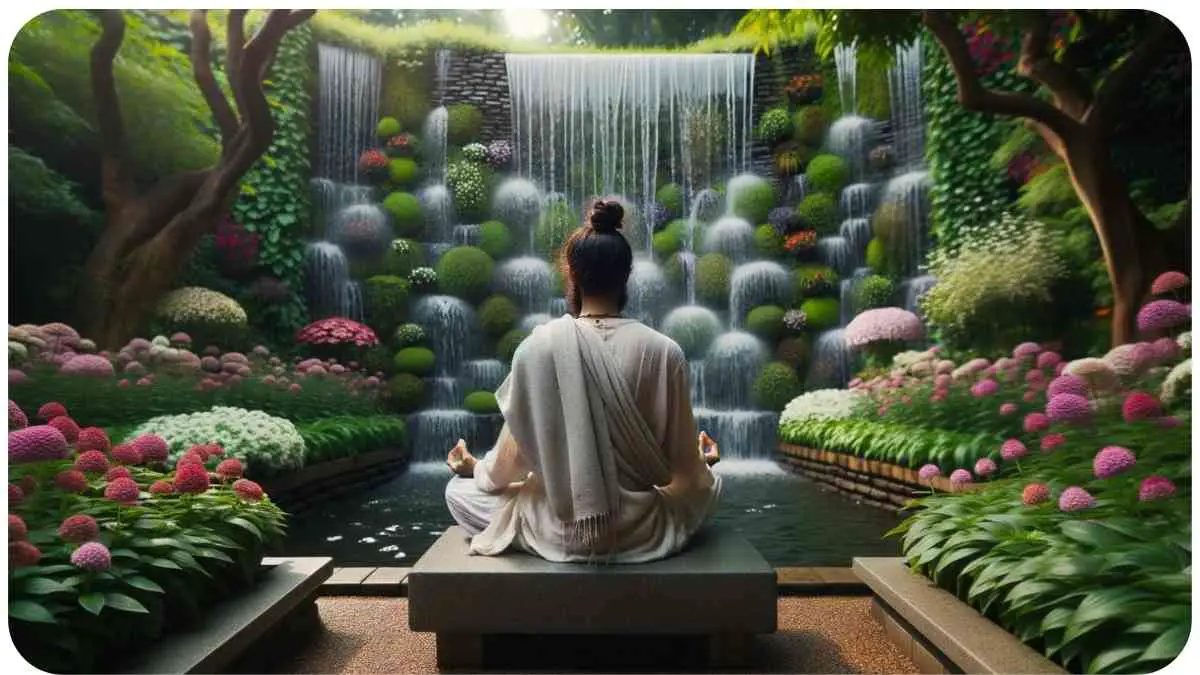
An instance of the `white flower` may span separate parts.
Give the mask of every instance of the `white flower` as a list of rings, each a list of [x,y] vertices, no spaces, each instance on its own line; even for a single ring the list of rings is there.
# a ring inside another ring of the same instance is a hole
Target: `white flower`
[[[1184,355],[1190,357],[1191,337],[1190,331],[1186,331],[1177,336],[1177,343]]]
[[[1190,398],[1192,368],[1190,358],[1175,366],[1166,377],[1161,388],[1160,397],[1163,402],[1170,405],[1186,397]]]
[[[132,438],[149,433],[157,434],[167,442],[172,463],[193,446],[217,442],[225,449],[225,457],[235,457],[248,463],[280,469],[298,469],[304,464],[305,444],[295,426],[288,420],[261,412],[232,407],[215,406],[210,411],[154,417],[132,431],[127,438]]]
[[[785,408],[780,417],[780,424],[798,421],[844,419],[852,415],[860,395],[857,390],[841,389],[823,389],[805,393],[792,400]]]

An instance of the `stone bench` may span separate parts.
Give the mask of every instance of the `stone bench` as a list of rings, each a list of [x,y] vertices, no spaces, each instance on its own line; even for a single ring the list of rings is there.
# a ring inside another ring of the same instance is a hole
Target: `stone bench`
[[[586,637],[658,645],[675,638],[700,647],[710,666],[742,668],[749,658],[754,635],[775,632],[777,624],[776,572],[744,538],[726,529],[711,526],[698,534],[682,553],[667,559],[646,564],[597,566],[550,562],[518,552],[492,557],[468,555],[468,536],[460,527],[449,528],[414,566],[408,576],[410,629],[416,632],[436,632],[438,663],[441,668],[480,668],[507,643],[524,643],[527,636],[559,636],[559,642]]]

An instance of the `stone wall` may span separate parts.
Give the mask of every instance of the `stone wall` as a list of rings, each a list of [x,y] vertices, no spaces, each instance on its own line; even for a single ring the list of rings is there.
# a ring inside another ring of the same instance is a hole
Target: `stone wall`
[[[511,102],[507,77],[507,69],[504,54],[498,52],[452,51],[445,86],[444,98],[436,82],[434,86],[434,101],[443,100],[447,106],[457,103],[469,103],[482,110],[484,122],[480,140],[484,143],[502,139],[511,140]]]

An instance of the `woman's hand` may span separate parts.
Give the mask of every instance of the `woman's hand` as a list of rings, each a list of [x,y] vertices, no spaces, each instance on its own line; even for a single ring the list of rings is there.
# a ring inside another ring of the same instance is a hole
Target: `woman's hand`
[[[464,439],[459,439],[458,443],[449,453],[447,459],[447,464],[452,472],[460,477],[469,478],[473,477],[473,471],[477,460],[469,453]]]
[[[706,432],[702,431],[699,436],[699,449],[707,464],[711,467],[720,461],[720,454],[718,444]]]

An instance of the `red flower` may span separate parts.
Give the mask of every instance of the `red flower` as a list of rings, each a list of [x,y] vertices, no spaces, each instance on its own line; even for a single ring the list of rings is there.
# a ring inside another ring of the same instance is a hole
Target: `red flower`
[[[14,568],[19,567],[23,567],[36,565],[39,561],[42,555],[41,551],[34,545],[26,541],[16,541],[9,544],[9,565]]]
[[[175,480],[175,488],[176,492],[187,494],[198,494],[207,491],[209,484],[208,472],[200,465],[189,463],[177,465]]]
[[[80,431],[78,424],[72,418],[65,416],[56,416],[48,421],[47,424],[61,432],[66,439],[68,443],[74,443],[77,441]]]
[[[79,494],[85,492],[88,487],[87,479],[81,471],[73,469],[68,469],[57,474],[54,480],[56,486],[64,491]]]
[[[118,445],[112,449],[112,455],[114,459],[124,465],[135,466],[141,464],[143,460],[143,454],[136,445],[129,443],[124,443]]]
[[[243,475],[244,469],[240,461],[235,458],[223,460],[217,467],[215,472],[225,479],[235,478],[239,478]]]
[[[37,417],[42,421],[47,422],[56,417],[68,415],[66,408],[61,403],[55,402],[50,402],[41,406],[37,412]]]
[[[203,451],[192,448],[187,451],[176,461],[176,468],[186,465],[197,465],[203,467],[208,459]]]
[[[232,489],[238,496],[244,500],[254,502],[261,501],[265,495],[260,485],[253,481],[246,479],[239,479],[233,483]]]
[[[117,477],[109,482],[105,489],[105,498],[123,504],[134,504],[139,498],[140,490],[137,484],[132,478],[124,477]]]
[[[1059,446],[1066,441],[1065,435],[1058,433],[1050,433],[1042,437],[1040,441],[1040,447],[1043,452],[1048,452]]]
[[[109,468],[109,463],[105,454],[98,450],[89,450],[80,454],[76,459],[74,465],[75,469],[83,472],[96,473],[106,472]]]
[[[76,442],[76,446],[81,452],[91,450],[95,450],[105,452],[109,451],[111,445],[110,440],[102,428],[96,427],[88,427],[80,430]]]
[[[1127,423],[1160,417],[1164,414],[1163,408],[1157,399],[1151,395],[1143,392],[1136,391],[1129,394],[1124,400],[1122,406],[1122,416]]]
[[[383,151],[376,149],[368,149],[361,154],[359,161],[359,165],[362,170],[379,170],[388,167],[388,157]]]
[[[24,541],[27,538],[28,530],[24,521],[20,516],[13,514],[9,514],[9,542]]]
[[[333,317],[315,321],[302,328],[296,335],[296,342],[303,344],[355,344],[361,346],[375,345],[379,343],[378,337],[372,329],[365,325],[349,319]]]
[[[8,497],[10,506],[17,506],[24,500],[24,494],[20,487],[11,483],[9,485],[9,493]]]
[[[70,543],[81,543],[94,540],[99,534],[99,526],[97,522],[92,516],[84,514],[77,514],[68,517],[62,521],[58,529],[58,536],[64,541]]]
[[[156,495],[170,494],[174,492],[174,488],[171,483],[165,480],[157,480],[150,486],[149,491],[151,494]]]
[[[143,461],[150,462],[165,462],[168,457],[169,449],[165,440],[154,434],[145,434],[134,439],[131,443],[136,448],[141,451]]]
[[[127,467],[119,466],[111,469],[106,473],[105,478],[107,481],[111,481],[122,478],[132,479],[132,474]]]

